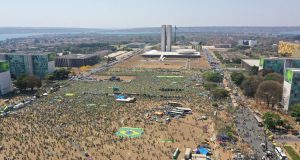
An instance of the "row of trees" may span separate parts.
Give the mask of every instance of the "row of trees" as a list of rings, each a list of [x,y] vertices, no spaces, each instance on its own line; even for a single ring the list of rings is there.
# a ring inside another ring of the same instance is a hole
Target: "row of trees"
[[[223,63],[229,64],[230,63],[237,64],[241,64],[241,59],[240,58],[228,59],[224,59],[220,53],[219,51],[214,51],[215,56]]]
[[[47,75],[45,79],[48,80],[62,80],[67,79],[69,74],[71,73],[70,69],[61,68],[56,70],[51,74]]]
[[[231,75],[231,79],[235,84],[239,86],[243,89],[244,95],[251,97],[255,97],[260,100],[264,101],[268,106],[272,105],[272,108],[279,102],[281,101],[283,89],[283,85],[284,77],[278,73],[274,73],[270,70],[264,70],[260,72],[259,71],[258,75],[251,75],[247,77],[242,73],[240,72],[233,72]]]
[[[79,53],[84,54],[93,53],[97,51],[105,50],[109,50],[113,51],[113,52],[117,50],[116,47],[113,46],[108,43],[82,43],[80,44],[72,45],[65,49],[66,50],[70,51],[72,53]]]
[[[32,92],[34,89],[35,88],[39,88],[42,86],[42,82],[38,77],[29,75],[23,75],[19,77],[18,77],[14,83],[15,86],[22,92],[28,89],[31,89]],[[63,80],[67,78],[70,73],[70,69],[66,69],[63,68],[55,70],[53,74],[50,74],[45,77],[45,80]]]
[[[220,87],[219,88],[217,83],[218,83],[222,82],[223,78],[223,75],[221,73],[212,71],[206,71],[208,72],[204,72],[203,75],[204,79],[208,81],[208,82],[203,85],[205,89],[211,91],[212,94],[214,98],[225,98],[229,96],[228,91]]]
[[[300,103],[294,105],[290,108],[292,108],[291,111],[291,116],[294,117],[300,117]]]
[[[223,79],[223,75],[222,75],[218,72],[210,71],[206,71],[208,72],[204,72],[203,75],[204,79],[208,81],[218,83],[222,81]]]

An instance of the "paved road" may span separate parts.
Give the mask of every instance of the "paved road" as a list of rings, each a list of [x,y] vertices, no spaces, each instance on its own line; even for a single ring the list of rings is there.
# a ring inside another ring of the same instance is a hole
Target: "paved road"
[[[258,126],[258,123],[255,118],[251,110],[247,107],[241,107],[237,110],[236,117],[236,124],[237,130],[239,134],[243,141],[247,142],[249,144],[256,155],[256,158],[261,158],[265,155],[264,148],[260,144],[265,143],[265,139],[264,128]],[[269,151],[273,151],[272,147],[272,143],[267,139],[268,149]]]
[[[294,142],[295,143],[300,142],[300,138],[299,138],[295,136],[277,136],[275,138],[277,143],[278,142],[280,143],[287,142],[285,143],[289,142]]]
[[[248,107],[247,100],[242,96],[240,92],[237,92],[238,95],[233,97],[241,102],[241,106],[240,106],[235,114],[236,118],[236,127],[239,134],[243,141],[247,142],[251,147],[254,153],[256,159],[261,159],[266,155],[265,152],[265,148],[261,146],[261,144],[267,142],[267,150],[271,152],[274,156],[274,151],[273,149],[272,142],[268,140],[268,137],[265,137],[264,128],[265,127],[259,127],[256,119],[252,110]],[[231,88],[237,88],[235,84],[231,82],[229,75],[230,76],[226,71],[225,75],[231,85]]]
[[[207,49],[202,50],[204,51],[204,55],[205,54],[208,61],[212,69],[216,71],[221,71],[222,73],[222,68],[219,63],[220,63],[218,59],[212,54],[214,53],[212,53]]]
[[[265,143],[265,139],[267,139],[268,150],[272,152],[273,152],[272,145],[272,143],[266,138],[265,137],[264,128],[258,126],[258,123],[255,118],[253,113],[250,108],[246,107],[247,106],[245,100],[243,102],[243,96],[239,95],[238,95],[234,97],[244,103],[244,106],[239,106],[238,110],[235,114],[236,118],[236,125],[237,131],[240,136],[242,139],[242,141],[247,142],[251,147],[254,152],[255,159],[263,159],[261,158],[265,156],[265,149],[260,144]],[[208,49],[204,49],[204,52],[206,56],[209,63],[214,62],[218,62],[218,61],[214,55]],[[225,79],[227,79],[229,84],[230,84],[231,88],[236,88],[236,86],[231,82],[229,74],[226,72],[223,74],[225,75]],[[211,65],[213,69],[219,71],[223,72],[223,69],[220,64],[214,64],[216,65]]]

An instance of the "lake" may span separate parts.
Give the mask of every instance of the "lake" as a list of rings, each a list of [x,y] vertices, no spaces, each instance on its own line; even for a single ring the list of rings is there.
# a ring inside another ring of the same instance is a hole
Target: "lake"
[[[0,34],[0,41],[7,40],[5,39],[17,38],[28,37],[33,36],[42,35],[45,33],[24,33],[20,34]]]

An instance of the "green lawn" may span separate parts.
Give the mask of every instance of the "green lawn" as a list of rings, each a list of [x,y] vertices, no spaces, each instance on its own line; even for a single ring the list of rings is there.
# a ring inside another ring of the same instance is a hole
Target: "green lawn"
[[[285,146],[284,148],[288,153],[292,159],[293,160],[300,160],[300,157],[294,149],[290,146]]]

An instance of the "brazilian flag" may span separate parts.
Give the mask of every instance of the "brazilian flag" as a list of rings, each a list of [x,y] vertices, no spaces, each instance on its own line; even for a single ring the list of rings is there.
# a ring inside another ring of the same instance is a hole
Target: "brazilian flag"
[[[137,138],[141,136],[143,134],[144,130],[140,128],[133,128],[127,127],[123,127],[119,129],[118,132],[115,133],[115,135],[119,136],[117,137],[130,138]]]

